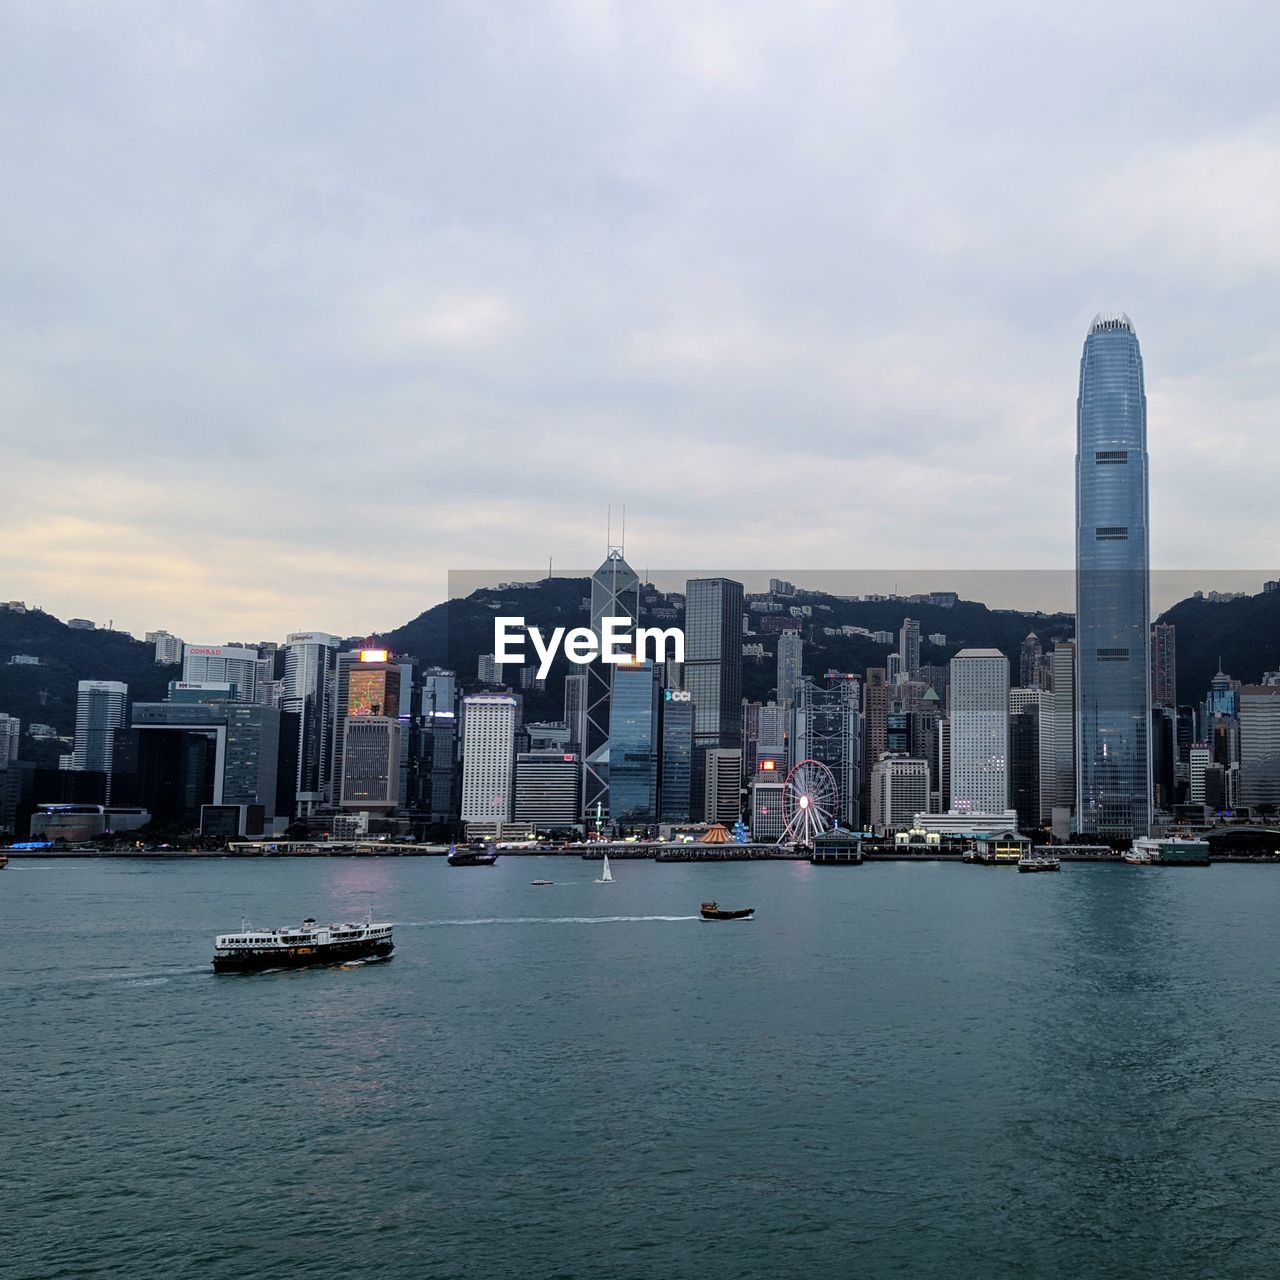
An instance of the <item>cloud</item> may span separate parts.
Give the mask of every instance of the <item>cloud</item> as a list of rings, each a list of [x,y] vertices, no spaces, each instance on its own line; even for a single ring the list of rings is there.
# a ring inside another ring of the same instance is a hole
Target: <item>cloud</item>
[[[604,549],[605,506],[628,505],[628,549],[638,564],[1070,566],[1076,363],[1094,310],[1127,309],[1144,343],[1151,419],[1153,554],[1164,564],[1264,564],[1280,536],[1269,463],[1280,400],[1275,225],[1280,209],[1279,95],[1272,62],[1280,14],[1263,3],[1232,6],[1207,30],[1195,6],[1081,4],[1069,16],[1001,3],[619,4],[569,1],[534,10],[454,4],[290,11],[236,2],[206,10],[42,5],[14,12],[0,58],[1,157],[10,192],[0,235],[0,414],[6,595],[129,626],[257,638],[311,625],[348,634],[395,624],[441,597],[451,567],[594,563]],[[1215,494],[1249,519],[1203,522]]]

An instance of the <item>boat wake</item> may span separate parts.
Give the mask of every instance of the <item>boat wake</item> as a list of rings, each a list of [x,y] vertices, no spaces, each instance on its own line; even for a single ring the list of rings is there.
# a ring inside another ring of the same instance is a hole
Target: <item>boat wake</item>
[[[431,920],[416,922],[398,922],[401,927],[418,927],[529,924],[590,924],[644,922],[677,922],[696,921],[701,918],[696,915],[619,915],[615,916],[525,917],[493,917]]]

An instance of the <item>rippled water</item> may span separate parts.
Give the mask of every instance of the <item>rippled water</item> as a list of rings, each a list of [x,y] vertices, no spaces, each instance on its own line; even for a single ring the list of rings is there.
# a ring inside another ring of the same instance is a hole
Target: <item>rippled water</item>
[[[1068,865],[1057,877],[938,864],[815,869],[805,864],[617,865],[612,886],[580,861],[505,857],[496,868],[450,869],[437,859],[14,862],[0,877],[0,1274],[27,1277],[300,1277],[364,1272],[391,1280],[443,1277],[1258,1276],[1276,1274],[1280,1245],[1273,1171],[1280,1153],[1280,1022],[1276,960],[1280,869],[1239,865],[1190,870]],[[397,921],[397,954],[390,963],[246,977],[214,977],[207,966],[215,931],[365,912]],[[759,908],[751,923],[704,924],[693,916],[702,896]]]

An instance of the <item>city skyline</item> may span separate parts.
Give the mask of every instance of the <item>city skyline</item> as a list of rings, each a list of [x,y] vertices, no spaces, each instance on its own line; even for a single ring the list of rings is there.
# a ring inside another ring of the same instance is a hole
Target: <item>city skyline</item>
[[[390,625],[443,595],[450,566],[504,564],[516,549],[588,566],[598,559],[605,501],[644,511],[644,562],[771,562],[936,564],[940,545],[953,565],[1071,564],[1072,392],[1080,329],[1096,311],[1123,307],[1143,331],[1153,422],[1152,563],[1265,565],[1280,537],[1264,459],[1280,402],[1273,226],[1280,189],[1271,58],[1280,16],[1261,4],[1232,8],[1207,32],[1191,11],[1146,17],[1089,5],[1070,20],[1006,21],[997,11],[650,9],[573,6],[507,17],[496,57],[490,22],[468,11],[389,5],[375,24],[396,32],[374,59],[338,13],[294,16],[233,4],[154,28],[144,11],[21,6],[9,17],[1,101],[23,125],[0,144],[20,194],[5,219],[11,259],[28,265],[4,281],[6,466],[18,480],[0,521],[11,563],[6,594],[68,613],[197,633],[222,620],[234,635]],[[873,495],[885,479],[947,501],[914,505],[912,522],[868,516],[854,533],[823,487]],[[1182,514],[1210,493],[1230,494],[1232,513],[1210,550]],[[689,494],[738,495],[709,526]],[[613,469],[602,493],[601,461],[623,446],[650,464]],[[762,521],[762,510],[804,510],[804,520]],[[1143,47],[1142,92],[1133,88],[1133,44]],[[348,503],[361,514],[358,539],[340,518]],[[164,620],[174,595],[187,595],[186,616]],[[838,57],[843,75],[814,75]]]

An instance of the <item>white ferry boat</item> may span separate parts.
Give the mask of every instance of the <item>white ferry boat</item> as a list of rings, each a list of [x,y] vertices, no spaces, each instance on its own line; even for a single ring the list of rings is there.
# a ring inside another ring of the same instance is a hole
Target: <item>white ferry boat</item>
[[[1018,872],[1023,873],[1056,872],[1061,870],[1061,862],[1058,857],[1050,853],[1034,850],[1020,857],[1018,864]]]
[[[1142,865],[1180,866],[1210,866],[1210,846],[1206,841],[1197,839],[1140,837],[1134,840],[1131,849],[1123,853],[1122,857],[1128,863]]]
[[[243,927],[241,932],[216,936],[213,971],[239,973],[368,959],[384,959],[390,957],[394,949],[391,924],[371,922],[320,925],[309,917],[299,928],[255,929]]]

